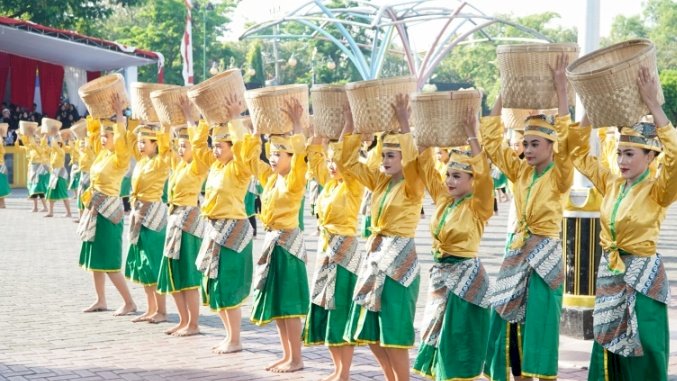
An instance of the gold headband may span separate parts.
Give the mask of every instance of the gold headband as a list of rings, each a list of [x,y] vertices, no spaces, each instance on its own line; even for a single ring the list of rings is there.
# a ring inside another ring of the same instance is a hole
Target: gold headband
[[[538,136],[554,142],[557,141],[557,132],[554,127],[552,122],[548,118],[548,117],[542,114],[528,116],[525,122],[526,126],[524,130],[524,136]]]
[[[401,151],[401,148],[399,139],[397,135],[398,134],[386,133],[381,136],[381,142],[382,150],[388,150]]]
[[[629,128],[626,127],[621,130],[618,146],[621,147],[633,147],[650,150],[658,152],[661,152],[661,143],[657,138],[656,127],[654,123],[640,122]]]
[[[229,132],[229,129],[227,125],[217,125],[216,127],[212,128],[211,137],[213,143],[216,142],[232,142],[232,138]]]
[[[272,135],[269,140],[270,152],[278,151],[285,152],[292,154],[294,153],[293,149],[293,145],[290,137],[286,136],[276,135]]]
[[[473,175],[473,169],[471,165],[467,163],[468,159],[473,156],[472,155],[471,151],[464,150],[457,148],[453,148],[450,152],[450,158],[448,163],[447,168],[451,170],[456,170],[468,173]]]

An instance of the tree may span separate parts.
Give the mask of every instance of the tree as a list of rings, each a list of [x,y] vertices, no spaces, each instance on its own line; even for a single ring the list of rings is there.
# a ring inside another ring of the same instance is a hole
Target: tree
[[[663,107],[669,119],[674,123],[677,121],[677,70],[663,70],[659,76],[660,81],[665,100]]]
[[[644,12],[645,20],[650,27],[649,32],[649,37],[655,44],[657,48],[657,62],[659,70],[664,69],[677,69],[677,34],[677,2],[670,0],[648,0],[645,5]]]
[[[108,18],[118,6],[129,7],[137,4],[144,0],[63,0],[59,1],[41,0],[0,0],[0,8],[5,16],[12,18],[17,18],[56,28],[76,30],[87,35],[93,22]]]
[[[257,88],[265,86],[265,77],[262,53],[262,43],[259,41],[255,41],[250,47],[246,57],[247,65],[248,69],[246,74],[245,81],[249,83],[251,88]]]

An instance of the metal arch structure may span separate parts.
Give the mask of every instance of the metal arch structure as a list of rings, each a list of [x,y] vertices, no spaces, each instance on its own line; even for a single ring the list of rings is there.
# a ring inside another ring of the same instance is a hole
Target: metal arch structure
[[[400,53],[404,55],[410,74],[417,78],[419,88],[426,83],[442,60],[458,45],[470,42],[490,41],[548,42],[548,38],[534,30],[511,21],[490,16],[466,1],[457,0],[457,5],[454,9],[445,4],[449,1],[431,0],[394,0],[382,5],[362,0],[352,1],[358,6],[341,8],[329,8],[327,0],[311,0],[281,17],[254,25],[241,35],[240,39],[254,38],[267,39],[307,39],[322,38],[335,44],[357,69],[364,80],[379,78],[388,51],[393,49],[393,39],[398,35],[401,46]],[[410,32],[411,28],[431,21],[440,21],[443,25],[433,38],[433,42],[423,50],[423,54],[418,54],[413,50]],[[494,24],[502,24],[511,26],[524,33],[526,37],[498,37],[489,35],[486,28]],[[275,27],[287,23],[296,23],[304,26],[304,34],[270,33]],[[351,33],[355,28],[362,29],[369,32],[370,43],[358,43]],[[480,33],[484,38],[472,40],[467,39],[475,33]]]

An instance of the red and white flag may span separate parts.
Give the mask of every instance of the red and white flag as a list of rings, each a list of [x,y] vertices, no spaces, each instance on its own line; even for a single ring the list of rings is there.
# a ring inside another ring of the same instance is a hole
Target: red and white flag
[[[186,7],[186,20],[185,29],[181,43],[181,52],[183,68],[182,73],[184,81],[184,85],[193,85],[194,83],[193,65],[192,42],[192,21],[191,16],[192,0],[184,0]]]

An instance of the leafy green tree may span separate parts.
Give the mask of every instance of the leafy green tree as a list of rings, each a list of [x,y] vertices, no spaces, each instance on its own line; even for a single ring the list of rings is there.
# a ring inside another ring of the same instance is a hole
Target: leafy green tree
[[[244,79],[253,88],[264,87],[266,78],[265,76],[262,52],[262,43],[259,41],[255,41],[249,48],[246,58],[248,71]]]
[[[663,107],[668,117],[673,123],[677,123],[677,70],[663,70],[659,76],[665,100]]]

